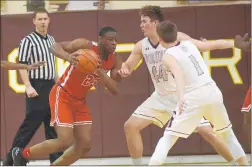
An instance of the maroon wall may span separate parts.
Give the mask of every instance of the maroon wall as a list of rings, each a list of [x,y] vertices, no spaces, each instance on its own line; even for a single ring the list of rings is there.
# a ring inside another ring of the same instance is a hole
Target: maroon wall
[[[130,78],[124,80],[120,85],[121,94],[116,98],[109,94],[103,92],[98,89],[91,92],[88,98],[89,105],[92,112],[94,121],[93,126],[93,147],[90,156],[95,157],[128,156],[123,127],[124,123],[139,104],[145,100],[153,91],[153,87],[146,67],[143,63],[139,68]],[[232,39],[237,34],[243,34],[250,31],[251,20],[250,11],[251,5],[233,5],[228,6],[191,7],[181,8],[165,8],[165,17],[175,22],[178,26],[180,31],[184,32],[195,38],[204,37],[208,39]],[[138,14],[138,10],[124,10],[122,11],[95,11],[68,13],[56,13],[51,15],[51,19],[50,34],[54,36],[57,41],[65,41],[83,37],[96,41],[98,38],[98,30],[105,25],[109,25],[115,27],[119,33],[119,43],[135,43],[143,37],[139,27],[140,21]],[[239,140],[248,153],[249,150],[242,133],[243,114],[240,111],[246,91],[249,86],[251,64],[250,63],[250,54],[242,53],[242,58],[237,61],[236,67],[243,83],[234,83],[229,72],[225,66],[221,67],[214,67],[211,69],[213,77],[224,94],[224,101],[233,124],[233,128]],[[10,149],[13,137],[24,117],[25,108],[24,93],[15,93],[9,85],[8,80],[9,75],[7,71],[1,69],[1,159],[4,157],[8,149]],[[19,45],[21,39],[26,35],[33,30],[31,15],[13,15],[11,16],[1,16],[1,59],[7,59],[7,55],[15,48]],[[193,134],[188,140],[181,139],[170,152],[175,155],[204,154],[215,153],[213,149],[197,134]],[[144,155],[151,155],[159,137],[162,135],[163,130],[153,126],[142,131],[145,149]],[[210,52],[211,56],[214,60],[218,60],[234,56],[232,49],[217,51]],[[34,137],[30,145],[37,143],[44,140],[43,126]],[[128,57],[129,53],[119,53],[124,60]],[[21,83],[20,77],[17,82]]]

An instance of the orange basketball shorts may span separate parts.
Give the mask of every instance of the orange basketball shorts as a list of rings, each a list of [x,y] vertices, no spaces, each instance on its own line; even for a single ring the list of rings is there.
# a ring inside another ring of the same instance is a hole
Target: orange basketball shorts
[[[240,111],[245,112],[250,112],[251,110],[251,87],[250,87],[246,95],[243,106],[242,105],[242,110]]]
[[[85,99],[81,100],[80,99],[76,99],[73,97],[61,87],[56,84],[52,89],[50,93],[49,98],[51,113],[51,120],[50,125],[53,126],[73,127],[77,125],[81,125],[92,124],[92,121],[90,113],[88,107],[87,107]]]

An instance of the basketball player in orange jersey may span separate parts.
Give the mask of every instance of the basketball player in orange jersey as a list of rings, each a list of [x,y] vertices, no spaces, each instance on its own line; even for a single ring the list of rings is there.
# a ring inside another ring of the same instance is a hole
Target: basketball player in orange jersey
[[[11,62],[7,61],[3,61],[5,60],[1,61],[1,67],[6,69],[9,70],[14,70],[25,69],[30,70],[35,69],[41,66],[44,66],[45,64],[45,62],[40,62],[29,65],[16,63]]]
[[[49,155],[49,154],[65,150],[64,154],[55,161],[52,165],[62,166],[67,165],[71,165],[84,155],[88,153],[91,148],[91,130],[92,120],[86,101],[86,97],[91,87],[97,85],[100,80],[104,83],[106,87],[116,94],[115,83],[121,79],[117,72],[121,67],[122,62],[119,59],[115,54],[115,51],[117,43],[117,33],[115,29],[111,27],[103,27],[99,33],[99,40],[98,44],[84,39],[77,39],[70,42],[63,42],[54,44],[51,48],[52,53],[63,59],[68,61],[71,63],[67,68],[65,72],[51,91],[50,96],[51,118],[51,126],[55,127],[58,137],[57,139],[47,140],[41,143],[25,149],[19,148],[14,148],[12,153],[14,162],[14,165],[24,165],[30,159],[34,157]],[[96,72],[88,73],[83,73],[77,70],[75,66],[78,62],[77,56],[79,55],[78,50],[80,49],[89,49],[98,54],[101,62],[101,69]],[[111,70],[111,80],[107,75],[102,72],[102,70],[107,71]]]
[[[249,87],[248,91],[245,98],[244,103],[241,110],[244,114],[244,127],[245,133],[247,136],[248,142],[250,146],[251,144],[251,87]],[[235,47],[239,48],[246,52],[251,52],[251,41],[249,39],[248,34],[246,34],[242,37],[239,35],[238,34],[235,38]]]
[[[160,22],[164,21],[164,14],[160,6],[148,5],[141,8],[140,11],[141,22],[140,27],[144,34],[145,38],[137,42],[132,52],[128,58],[123,64],[121,70],[118,72],[124,77],[128,77],[133,71],[134,67],[138,64],[141,59],[144,59],[150,73],[155,89],[152,95],[143,102],[134,112],[126,122],[124,126],[124,129],[129,152],[132,159],[133,165],[142,165],[143,145],[141,134],[141,131],[150,125],[154,124],[162,128],[168,121],[171,117],[174,110],[175,110],[178,99],[176,87],[174,87],[175,83],[174,79],[169,71],[165,68],[163,68],[162,57],[166,49],[161,46],[159,42],[159,36],[157,35],[156,28]],[[213,133],[213,129],[208,120],[203,119],[196,129],[201,136],[214,147],[217,152],[221,155],[229,162],[233,164],[233,158],[240,165],[247,165],[248,163],[246,155],[237,139],[232,131],[227,131],[230,135],[223,135],[222,139]],[[234,42],[223,40],[218,40],[209,42],[196,40],[181,32],[178,32],[178,41],[191,40],[196,45],[201,52],[210,50],[231,48],[234,46]],[[220,129],[220,131],[227,130],[230,126],[224,129]]]

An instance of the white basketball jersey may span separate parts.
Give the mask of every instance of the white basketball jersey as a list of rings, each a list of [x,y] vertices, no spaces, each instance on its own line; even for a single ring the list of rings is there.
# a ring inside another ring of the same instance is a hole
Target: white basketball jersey
[[[151,76],[156,92],[162,95],[168,94],[171,92],[176,91],[176,86],[174,78],[172,76],[171,72],[166,69],[163,64],[162,59],[166,49],[159,44],[157,46],[153,46],[147,37],[142,40],[142,54],[144,58]]]
[[[205,63],[200,52],[196,46],[190,41],[183,41],[179,45],[166,49],[166,53],[175,57],[177,61],[181,68],[185,78],[185,90],[188,91],[199,87],[211,82],[214,82],[210,75],[209,71],[206,64]]]

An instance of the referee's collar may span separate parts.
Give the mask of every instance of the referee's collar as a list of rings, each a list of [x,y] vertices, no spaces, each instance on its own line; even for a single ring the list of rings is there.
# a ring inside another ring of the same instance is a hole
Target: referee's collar
[[[35,30],[34,33],[36,34],[41,38],[46,40],[47,39],[48,39],[47,33],[46,36],[44,36],[39,33]]]

